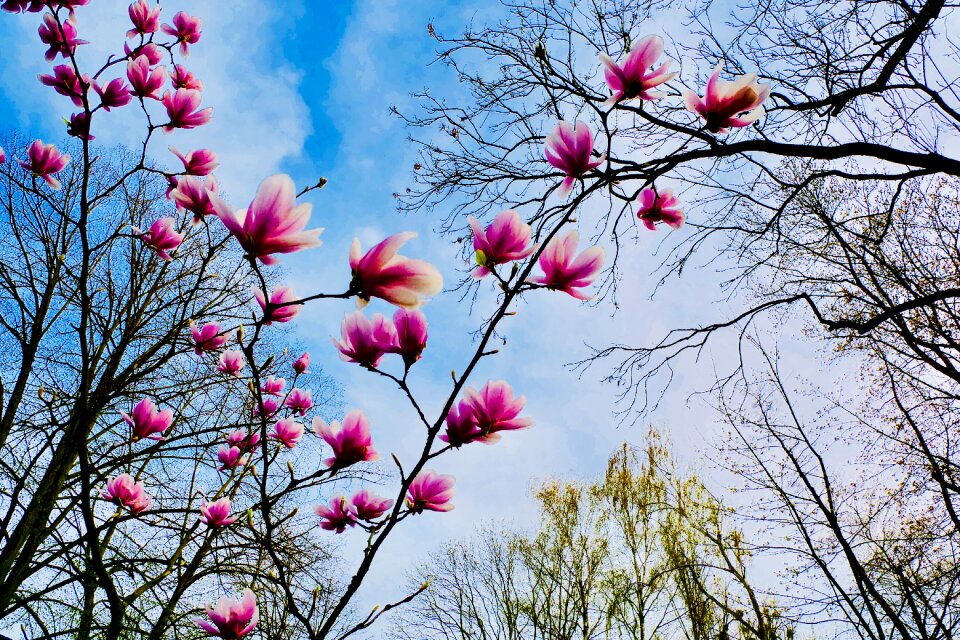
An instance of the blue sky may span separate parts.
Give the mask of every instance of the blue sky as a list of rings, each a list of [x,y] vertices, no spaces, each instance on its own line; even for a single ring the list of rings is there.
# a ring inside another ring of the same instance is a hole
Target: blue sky
[[[166,4],[165,16],[180,8],[204,18],[204,36],[186,63],[206,83],[205,104],[214,107],[214,123],[193,133],[173,135],[153,147],[155,157],[172,161],[164,146],[170,141],[184,150],[208,146],[219,153],[223,167],[216,173],[231,201],[245,206],[261,179],[275,172],[290,173],[299,187],[314,183],[319,175],[329,179],[328,186],[308,199],[314,204],[313,226],[325,226],[322,248],[283,259],[288,281],[301,294],[344,290],[349,274],[346,258],[351,239],[358,235],[365,248],[389,234],[411,229],[421,233],[402,253],[431,260],[441,268],[449,285],[455,283],[465,268],[451,239],[437,236],[427,215],[399,215],[391,194],[406,187],[416,155],[400,122],[388,114],[389,105],[411,106],[410,92],[429,86],[458,91],[442,66],[428,66],[434,45],[425,32],[428,20],[447,31],[459,29],[479,11],[495,13],[491,2],[431,2],[423,0],[378,0],[374,3],[328,2],[307,12],[304,2],[263,0],[188,0]],[[732,310],[728,303],[702,304],[719,296],[714,281],[692,280],[675,283],[655,303],[648,300],[659,234],[647,234],[627,259],[619,314],[605,303],[591,308],[561,294],[533,295],[506,326],[508,341],[501,354],[484,362],[473,381],[478,387],[488,378],[505,378],[528,399],[528,414],[536,420],[535,428],[508,435],[494,448],[474,445],[436,462],[437,469],[458,476],[456,510],[449,514],[428,514],[407,522],[391,542],[362,598],[365,603],[382,602],[397,594],[398,579],[443,540],[470,533],[481,522],[496,517],[529,524],[534,513],[528,490],[536,480],[551,476],[590,478],[601,471],[608,456],[624,439],[639,443],[647,422],[621,428],[611,414],[616,390],[598,383],[602,368],[578,378],[563,366],[587,354],[583,343],[647,342],[676,324],[687,326]],[[370,417],[378,450],[410,457],[422,437],[412,414],[385,381],[339,360],[330,343],[352,301],[310,306],[295,320],[295,336],[322,366],[346,386],[346,408],[362,408]],[[69,102],[34,81],[47,68],[36,33],[36,16],[1,16],[0,29],[0,127],[53,141],[60,137]],[[423,361],[416,367],[411,384],[435,415],[450,386],[450,370],[461,368],[472,350],[470,334],[480,321],[453,292],[439,297],[424,308],[431,322],[431,339]],[[671,434],[682,456],[690,461],[716,431],[707,409],[682,394],[710,377],[713,365],[708,357],[678,373],[677,387],[651,421]],[[126,0],[99,0],[79,11],[81,36],[92,42],[82,52],[93,60],[119,46],[126,30]],[[136,121],[132,112],[119,113],[111,130],[95,131],[101,144],[121,143]],[[492,292],[480,296],[478,309],[491,309]],[[370,311],[392,312],[388,306],[374,302]],[[354,541],[344,540],[348,554]]]

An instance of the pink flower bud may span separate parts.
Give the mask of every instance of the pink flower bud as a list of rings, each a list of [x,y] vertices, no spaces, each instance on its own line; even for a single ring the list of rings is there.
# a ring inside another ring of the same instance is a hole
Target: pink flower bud
[[[138,0],[128,6],[128,14],[133,28],[127,32],[127,37],[132,38],[138,35],[145,35],[154,33],[160,29],[160,17],[161,7],[158,5],[151,6],[146,0]]]
[[[132,429],[131,439],[135,441],[144,438],[160,441],[164,439],[161,435],[165,430],[171,426],[173,419],[173,412],[169,408],[159,411],[150,398],[143,398],[134,408],[131,415],[119,412],[123,419]]]
[[[249,634],[256,628],[258,621],[258,610],[254,593],[249,589],[244,589],[242,600],[238,601],[225,596],[220,598],[215,607],[206,606],[206,614],[211,622],[199,619],[194,622],[210,636],[225,639],[237,640]]]
[[[378,452],[373,448],[369,422],[365,415],[360,410],[351,410],[344,418],[342,427],[336,420],[330,426],[317,416],[313,420],[313,429],[333,450],[334,456],[323,461],[328,467],[343,468],[359,462],[375,461],[380,458]]]
[[[245,358],[242,352],[237,350],[226,350],[221,354],[217,368],[221,372],[238,377],[240,372],[245,367]]]
[[[578,290],[592,284],[601,270],[605,254],[601,247],[591,247],[576,256],[576,249],[579,242],[579,234],[575,230],[562,237],[555,237],[545,248],[539,259],[539,264],[544,274],[529,278],[529,282],[537,283],[552,289],[562,291],[580,300],[587,300],[591,297]]]
[[[304,374],[309,373],[308,369],[310,362],[310,357],[309,353],[304,352],[297,360],[293,362],[292,367],[296,374],[300,375]]]
[[[274,264],[278,261],[272,254],[289,253],[320,246],[319,236],[323,229],[304,230],[309,220],[311,209],[311,204],[296,204],[295,187],[288,175],[275,175],[266,179],[259,185],[255,198],[247,209],[235,211],[219,198],[213,198],[216,214],[245,250],[249,256],[259,259],[263,264]]]
[[[442,289],[442,278],[436,267],[422,260],[410,259],[396,253],[400,247],[418,234],[411,231],[390,236],[362,255],[359,239],[355,239],[351,247],[349,261],[353,276],[351,287],[365,304],[372,297],[378,297],[397,306],[410,309],[417,308],[423,303],[423,298],[435,295]]]
[[[451,511],[455,506],[451,503],[455,478],[450,475],[441,475],[430,469],[424,469],[416,477],[409,486],[407,496],[407,505],[412,513],[421,513],[425,510],[444,512]]]

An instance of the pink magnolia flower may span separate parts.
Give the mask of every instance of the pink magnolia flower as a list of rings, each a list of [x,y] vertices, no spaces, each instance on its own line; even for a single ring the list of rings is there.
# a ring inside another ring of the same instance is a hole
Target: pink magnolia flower
[[[320,527],[326,530],[333,531],[339,534],[344,532],[348,526],[351,527],[356,525],[356,517],[351,505],[348,505],[346,499],[341,495],[336,495],[330,501],[329,506],[319,505],[315,505],[315,512],[321,519]]]
[[[240,372],[245,367],[245,358],[242,352],[238,350],[226,350],[221,355],[217,367],[218,371],[238,377]]]
[[[484,230],[473,216],[467,218],[473,232],[473,242],[477,267],[472,274],[476,278],[481,278],[489,274],[493,266],[524,259],[533,253],[534,247],[531,243],[531,227],[525,224],[518,213],[513,210],[505,210],[497,215],[493,222]]]
[[[588,125],[582,122],[577,122],[572,126],[564,121],[560,121],[555,129],[547,138],[545,148],[545,155],[548,162],[554,167],[563,172],[566,176],[558,192],[561,198],[569,194],[576,179],[605,162],[606,154],[602,154],[597,160],[592,159],[593,143],[592,133]]]
[[[168,197],[174,201],[179,208],[194,213],[193,223],[198,224],[207,215],[215,215],[215,209],[210,196],[218,192],[218,184],[212,175],[204,182],[193,176],[184,176],[176,179],[176,185],[168,192]]]
[[[351,287],[358,295],[363,303],[369,302],[371,297],[378,297],[397,306],[407,308],[418,308],[422,303],[422,298],[437,294],[442,288],[442,278],[438,270],[426,261],[406,258],[396,253],[399,248],[418,234],[414,232],[405,232],[388,237],[361,256],[360,239],[354,239],[350,252],[350,265],[353,276]]]
[[[393,506],[394,502],[392,499],[385,499],[365,489],[355,493],[350,499],[350,506],[357,519],[367,521],[372,521],[381,517]]]
[[[451,475],[441,475],[430,469],[424,469],[416,477],[409,486],[407,494],[407,505],[412,513],[421,513],[425,510],[444,512],[451,511],[455,506],[451,503],[455,478]]]
[[[39,12],[46,8],[46,3],[42,0],[6,0],[0,5],[0,9],[12,13],[35,12]]]
[[[255,451],[259,448],[260,440],[260,434],[256,432],[248,433],[242,429],[238,429],[227,435],[227,441],[230,446],[238,448],[242,452],[251,452]]]
[[[74,105],[78,107],[83,107],[83,97],[90,82],[87,76],[81,78],[77,76],[72,64],[62,64],[54,67],[53,75],[43,74],[37,76],[43,85],[51,87],[58,93],[71,99]]]
[[[190,152],[186,154],[182,154],[179,150],[172,146],[168,149],[180,159],[184,166],[184,170],[188,175],[197,176],[206,176],[213,172],[219,165],[216,154],[212,151],[207,149],[201,149]]]
[[[221,446],[218,451],[218,460],[221,464],[218,471],[231,470],[239,466],[245,465],[247,461],[247,456],[243,455],[244,451],[240,448],[236,446],[227,447]]]
[[[150,507],[152,500],[146,493],[143,484],[135,481],[133,477],[125,473],[117,476],[107,483],[106,490],[101,493],[102,497],[122,507],[126,507],[134,514],[140,514]]]
[[[274,264],[278,261],[272,254],[289,253],[320,246],[319,236],[324,229],[304,230],[309,220],[312,206],[307,203],[297,205],[293,181],[286,175],[274,175],[261,182],[254,199],[247,209],[242,209],[235,212],[219,198],[213,199],[217,215],[250,256],[258,259],[264,264]]]
[[[19,161],[20,165],[45,181],[53,189],[57,190],[61,188],[61,184],[53,175],[63,170],[70,161],[70,156],[60,152],[54,144],[45,145],[40,139],[34,141],[28,150],[28,162]]]
[[[373,448],[369,422],[361,410],[352,410],[345,415],[342,426],[336,421],[329,425],[317,416],[313,420],[313,429],[333,450],[334,456],[323,461],[329,467],[343,468],[359,462],[375,461],[379,459],[379,453]]]
[[[165,92],[161,100],[171,121],[164,128],[165,133],[169,133],[177,129],[192,129],[203,125],[211,121],[213,108],[199,109],[203,94],[199,91],[188,89],[177,89],[173,92]]]
[[[762,105],[769,95],[771,90],[770,84],[758,84],[756,73],[742,75],[730,82],[719,78],[721,69],[718,64],[708,81],[703,99],[694,92],[689,90],[684,91],[683,95],[687,109],[696,112],[704,120],[707,130],[713,133],[727,133],[732,128],[746,127],[762,117],[765,111]]]
[[[268,435],[272,438],[277,440],[287,448],[292,449],[297,445],[304,432],[304,425],[295,421],[293,418],[285,418],[275,423],[273,431]]]
[[[171,257],[168,251],[173,251],[181,245],[183,240],[183,235],[177,232],[175,228],[176,222],[174,218],[170,217],[163,217],[154,222],[148,231],[142,232],[135,227],[133,229],[136,234],[165,261],[170,261]]]
[[[418,361],[426,346],[428,336],[427,332],[428,326],[425,315],[420,310],[411,310],[400,308],[393,315],[393,325],[396,331],[396,345],[393,351],[400,354],[408,368]]]
[[[665,62],[654,70],[650,70],[663,55],[664,45],[663,40],[659,36],[651,35],[643,38],[635,43],[621,65],[613,61],[608,55],[601,53],[600,58],[603,64],[606,81],[613,94],[608,102],[612,104],[618,101],[638,98],[642,100],[653,100],[662,97],[662,93],[650,90],[674,78],[678,74],[667,71],[671,61]]]
[[[95,81],[92,83],[95,90],[100,97],[104,110],[109,112],[111,109],[128,105],[132,98],[131,89],[122,78],[115,78],[102,87]]]
[[[90,125],[91,115],[85,111],[71,115],[67,128],[67,134],[85,140],[92,140],[96,137],[90,134]]]
[[[192,341],[194,345],[194,351],[196,355],[201,355],[205,352],[218,350],[230,339],[230,332],[223,333],[219,323],[215,322],[207,323],[198,328],[194,322],[191,322],[190,327]]]
[[[500,380],[489,381],[479,392],[468,387],[464,393],[466,402],[470,408],[470,412],[480,431],[483,435],[482,439],[488,442],[496,442],[500,437],[498,431],[523,429],[533,425],[533,420],[519,416],[525,404],[525,396],[514,398],[512,389],[506,381]]]
[[[439,436],[441,440],[457,448],[475,441],[480,441],[491,445],[495,440],[483,437],[484,435],[473,415],[472,407],[466,400],[462,400],[456,405],[451,407],[445,419],[446,425],[445,433]]]
[[[78,39],[76,27],[69,21],[60,23],[52,13],[46,13],[43,18],[43,23],[38,30],[41,41],[49,47],[44,56],[46,60],[52,61],[59,53],[63,58],[67,58],[76,51],[77,46],[88,43],[86,41]]]
[[[0,147],[0,164],[4,164],[5,163],[7,159],[6,154],[2,147]]]
[[[341,341],[332,340],[339,351],[342,360],[346,362],[354,362],[366,367],[374,368],[378,366],[384,354],[395,350],[397,342],[397,332],[392,322],[381,314],[374,314],[372,318],[368,320],[362,311],[359,310],[345,316],[341,326]]]
[[[157,93],[163,86],[166,80],[166,69],[161,66],[152,67],[149,59],[144,55],[140,55],[128,62],[127,69],[127,77],[131,86],[131,94],[140,98],[151,98],[155,100],[159,100]]]
[[[684,214],[679,202],[670,189],[663,189],[658,192],[651,187],[643,190],[637,200],[640,205],[636,215],[649,230],[655,230],[655,222],[661,222],[674,229],[678,229],[684,224]]]
[[[279,409],[280,405],[280,401],[274,397],[267,396],[260,399],[262,400],[253,407],[253,416],[263,415],[265,417],[273,416]]]
[[[172,22],[172,26],[167,24],[161,26],[162,31],[176,38],[176,41],[180,43],[180,50],[183,56],[189,56],[189,45],[197,43],[201,36],[201,22],[200,18],[189,15],[182,11],[174,15]]]
[[[201,519],[209,528],[226,526],[235,522],[237,517],[230,517],[231,502],[229,498],[225,497],[217,500],[211,503],[205,502],[200,506]]]
[[[258,610],[254,593],[249,589],[244,589],[242,600],[238,601],[225,596],[220,598],[215,607],[206,606],[206,614],[211,622],[199,619],[194,622],[211,637],[217,637],[227,640],[236,640],[242,638],[250,633],[256,628],[258,621]]]
[[[123,46],[126,57],[132,60],[140,56],[145,56],[148,60],[151,66],[159,65],[163,61],[164,57],[165,51],[153,43],[147,43],[132,49],[126,42]]]
[[[263,383],[261,387],[262,393],[275,396],[281,396],[285,387],[286,382],[285,379],[279,378],[279,379],[274,376],[269,376]]]
[[[604,258],[603,248],[594,246],[586,249],[575,257],[577,246],[579,242],[579,233],[575,230],[562,237],[555,237],[544,250],[539,259],[539,264],[545,275],[535,276],[528,281],[564,292],[583,301],[591,298],[579,290],[592,284],[601,270]]]
[[[295,388],[290,391],[287,397],[284,404],[293,411],[303,417],[309,409],[313,406],[310,390],[303,390]]]
[[[172,85],[176,89],[187,89],[203,91],[204,85],[196,76],[181,65],[174,65],[170,77]]]
[[[132,38],[138,35],[145,35],[154,33],[160,29],[160,16],[161,8],[158,4],[151,7],[147,0],[138,0],[128,6],[128,14],[132,24],[133,28],[127,32],[127,37]]]
[[[309,373],[308,369],[310,361],[310,357],[309,353],[305,352],[297,360],[293,362],[292,367],[297,375]]]
[[[164,439],[161,435],[165,430],[171,426],[173,419],[173,412],[169,408],[159,411],[151,399],[147,397],[136,404],[131,415],[120,411],[123,420],[132,428],[132,441],[146,438],[160,441]]]
[[[264,324],[269,325],[275,322],[281,323],[290,322],[300,311],[303,303],[289,304],[293,301],[298,299],[291,287],[281,286],[275,288],[270,295],[268,308],[268,302],[262,290],[254,287],[253,291],[254,297],[264,313]]]

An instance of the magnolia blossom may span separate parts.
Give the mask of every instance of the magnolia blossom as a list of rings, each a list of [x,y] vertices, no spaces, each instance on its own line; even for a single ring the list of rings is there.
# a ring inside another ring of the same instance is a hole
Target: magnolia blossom
[[[309,353],[305,352],[295,361],[293,362],[292,367],[296,374],[303,374],[310,373],[308,369],[310,361],[310,357]]]
[[[394,502],[392,499],[385,499],[365,489],[357,492],[350,498],[349,505],[358,520],[371,521],[375,520],[381,517],[393,506]]]
[[[0,9],[12,13],[35,12],[39,12],[46,8],[46,4],[44,0],[4,0],[0,5]]]
[[[654,70],[650,70],[663,55],[664,45],[663,40],[658,36],[652,35],[645,37],[633,44],[630,52],[622,62],[622,65],[615,62],[607,55],[602,52],[599,57],[604,66],[604,72],[607,83],[613,94],[608,102],[612,104],[622,100],[638,98],[642,100],[653,100],[662,97],[662,93],[650,90],[674,78],[678,73],[667,71],[671,61],[666,61]]]
[[[254,287],[253,291],[254,297],[264,313],[264,324],[269,325],[273,322],[284,323],[293,319],[301,311],[302,303],[290,304],[291,301],[298,300],[291,287],[281,286],[274,289],[269,298],[269,309],[267,300],[262,290]]]
[[[345,415],[342,426],[336,421],[329,425],[317,416],[313,420],[313,429],[333,450],[334,456],[323,461],[329,467],[343,468],[359,462],[374,461],[380,458],[378,452],[373,448],[369,422],[365,415],[359,410],[352,410]]]
[[[216,154],[212,151],[207,149],[201,149],[182,154],[177,148],[170,146],[169,150],[180,159],[184,166],[184,170],[188,175],[199,176],[206,176],[213,172],[219,165]]]
[[[274,376],[270,376],[261,384],[261,391],[265,394],[277,396],[281,396],[285,387],[286,381],[282,378],[277,378]]]
[[[258,621],[258,610],[254,593],[249,589],[244,589],[242,600],[238,601],[225,596],[220,598],[215,607],[206,606],[206,613],[210,622],[198,619],[194,622],[211,637],[217,637],[227,640],[237,640],[249,634],[256,628]]]
[[[563,172],[566,176],[558,192],[562,196],[568,195],[572,189],[575,179],[605,162],[606,154],[602,154],[597,160],[592,159],[593,143],[592,133],[588,125],[579,121],[572,126],[564,121],[560,121],[555,129],[547,138],[545,148],[545,155],[548,162],[554,167]]]
[[[171,83],[175,89],[189,89],[203,91],[204,85],[196,76],[181,65],[174,65],[170,75]]]
[[[128,509],[134,514],[140,514],[149,508],[153,500],[146,494],[143,484],[135,481],[133,477],[125,473],[117,476],[107,483],[106,490],[100,494],[103,498]]]
[[[54,144],[45,144],[39,139],[34,141],[28,150],[28,162],[19,161],[20,165],[42,179],[53,189],[57,190],[61,188],[61,184],[53,175],[63,170],[70,161],[70,156],[60,152]]]
[[[183,56],[189,56],[189,45],[197,43],[201,36],[201,22],[200,18],[189,15],[182,11],[174,15],[172,25],[164,24],[161,27],[163,32],[175,37],[176,41],[180,43],[180,50]]]
[[[769,95],[771,90],[770,84],[758,84],[756,73],[742,75],[730,82],[719,78],[721,69],[718,65],[708,80],[703,99],[694,92],[689,90],[683,92],[686,108],[695,112],[704,120],[707,130],[713,133],[727,133],[732,128],[746,127],[762,117],[765,111],[762,105]]]
[[[147,43],[132,49],[126,42],[123,46],[126,57],[132,60],[133,59],[140,56],[145,56],[151,65],[159,65],[163,60],[166,52],[153,43]]]
[[[213,108],[199,109],[203,94],[199,91],[188,89],[177,89],[173,92],[165,92],[161,100],[166,110],[170,121],[163,129],[168,134],[176,129],[192,129],[203,125],[211,121]]]
[[[85,111],[73,114],[68,123],[67,134],[85,140],[92,140],[96,137],[90,134],[90,126],[91,114]]]
[[[393,352],[398,353],[402,356],[406,367],[410,367],[419,360],[427,342],[427,319],[420,310],[410,310],[401,308],[394,313],[393,323],[396,333],[396,341]]]
[[[473,419],[477,424],[485,440],[494,441],[499,439],[498,431],[523,429],[533,424],[532,419],[519,417],[525,403],[524,395],[514,398],[512,389],[506,381],[500,380],[490,381],[478,391],[468,388],[464,391],[465,401],[469,404]]]
[[[332,340],[340,353],[341,359],[347,362],[354,362],[366,367],[374,368],[378,366],[384,354],[395,350],[397,343],[397,332],[392,322],[381,314],[374,314],[371,319],[367,319],[363,312],[359,310],[345,316],[341,326],[341,341]]]
[[[245,358],[242,352],[238,350],[226,350],[221,355],[217,367],[218,371],[238,377],[240,372],[245,366]]]
[[[248,457],[244,455],[244,451],[239,446],[233,446],[227,447],[221,446],[218,451],[218,460],[221,465],[218,469],[220,471],[231,470],[239,466],[245,465]]]
[[[178,207],[194,214],[193,223],[198,224],[206,215],[215,215],[216,212],[210,194],[216,194],[218,190],[217,182],[213,176],[208,177],[206,181],[202,181],[192,176],[176,177],[176,185],[168,192],[168,197],[173,200]]]
[[[132,100],[132,94],[130,86],[121,78],[115,78],[102,87],[95,81],[92,83],[94,88],[101,100],[101,104],[105,111],[109,111],[114,108],[125,106]]]
[[[76,27],[69,21],[60,23],[52,13],[46,13],[43,18],[43,23],[38,30],[41,41],[49,47],[44,56],[46,60],[53,61],[58,54],[66,59],[75,52],[78,45],[87,44],[87,41],[78,39]]]
[[[274,264],[278,261],[272,254],[289,253],[320,246],[319,236],[323,228],[304,230],[309,220],[312,206],[307,203],[297,205],[293,181],[286,175],[274,175],[264,180],[259,186],[255,197],[247,209],[234,211],[219,198],[213,198],[216,214],[250,256],[258,259],[264,264]]]
[[[426,261],[406,258],[397,254],[399,248],[418,234],[414,232],[404,232],[387,238],[362,255],[359,239],[354,239],[350,252],[349,260],[353,277],[350,289],[357,292],[359,297],[364,304],[372,297],[378,297],[397,306],[405,308],[418,308],[422,303],[422,299],[437,294],[442,288],[442,278],[438,270]]]
[[[228,434],[227,439],[228,444],[239,449],[243,452],[251,452],[255,451],[259,448],[260,440],[260,434],[256,432],[248,433],[242,429],[238,429]]]
[[[169,252],[174,250],[180,246],[183,240],[183,235],[177,232],[175,228],[176,222],[174,218],[170,217],[163,217],[154,222],[148,231],[142,232],[134,226],[133,230],[144,242],[148,246],[152,249],[165,261],[170,261],[171,259]]]
[[[145,35],[154,33],[160,29],[160,17],[161,7],[158,5],[151,6],[146,0],[138,0],[128,6],[128,14],[132,24],[133,28],[127,32],[127,37],[132,38],[138,35]]]
[[[456,405],[451,407],[445,419],[446,425],[445,433],[440,435],[440,439],[454,447],[459,447],[470,442],[479,441],[493,445],[494,439],[486,438],[474,418],[471,405],[466,400],[462,400]]]
[[[423,469],[409,485],[406,499],[408,507],[412,513],[420,513],[426,510],[444,512],[451,511],[455,506],[451,503],[455,478],[451,475],[441,475],[430,469]]]
[[[53,75],[45,74],[38,75],[40,82],[46,86],[52,87],[58,93],[71,99],[74,105],[78,107],[83,107],[83,97],[90,82],[88,76],[83,76],[82,79],[76,75],[73,65],[63,64],[54,67],[53,71]]]
[[[193,321],[190,325],[191,334],[191,338],[194,345],[194,351],[196,355],[201,355],[205,352],[218,350],[230,339],[230,332],[223,333],[220,324],[216,322],[207,323],[198,328]]]
[[[491,273],[491,268],[497,265],[524,259],[533,253],[535,247],[531,243],[531,227],[523,222],[519,214],[513,210],[505,210],[497,215],[493,222],[484,230],[472,215],[467,219],[473,231],[473,243],[477,267],[473,272],[474,278],[481,278]]]
[[[0,164],[1,164],[5,163],[7,159],[6,154],[2,147],[0,147]]]
[[[356,525],[356,517],[351,505],[348,505],[346,499],[341,495],[336,495],[330,501],[329,506],[319,505],[315,505],[315,512],[321,519],[320,525],[323,529],[340,533],[344,532],[349,525],[351,527]]]
[[[223,497],[211,503],[205,502],[200,506],[200,519],[210,528],[226,526],[235,522],[237,517],[230,517],[231,502],[229,498]]]
[[[268,436],[277,440],[287,448],[292,449],[297,445],[304,432],[304,425],[295,421],[293,418],[285,418],[275,423],[273,431]]]
[[[161,435],[173,422],[173,412],[169,408],[159,411],[151,399],[147,397],[136,404],[131,414],[120,412],[121,417],[132,429],[132,437],[134,441],[144,438],[160,441],[164,439]]]
[[[304,416],[309,409],[313,406],[310,389],[304,390],[293,388],[290,392],[285,400],[284,405],[301,416]]]
[[[576,251],[579,240],[579,233],[575,230],[562,237],[556,237],[548,243],[539,259],[539,265],[545,274],[532,277],[529,282],[537,283],[553,289],[565,292],[574,297],[583,300],[587,300],[591,297],[578,290],[592,284],[601,270],[605,254],[601,247],[589,247],[576,256]]]
[[[157,93],[164,85],[166,78],[166,70],[163,66],[152,67],[149,59],[144,55],[140,55],[128,62],[126,75],[131,86],[130,93],[140,98],[151,98],[155,100],[159,100]]]
[[[656,230],[655,222],[661,222],[674,229],[678,229],[684,224],[684,214],[679,202],[669,189],[656,190],[651,187],[643,190],[637,200],[640,206],[637,212],[638,217],[649,230]]]
[[[253,415],[268,417],[273,416],[280,409],[280,400],[274,397],[264,396],[253,408]]]

